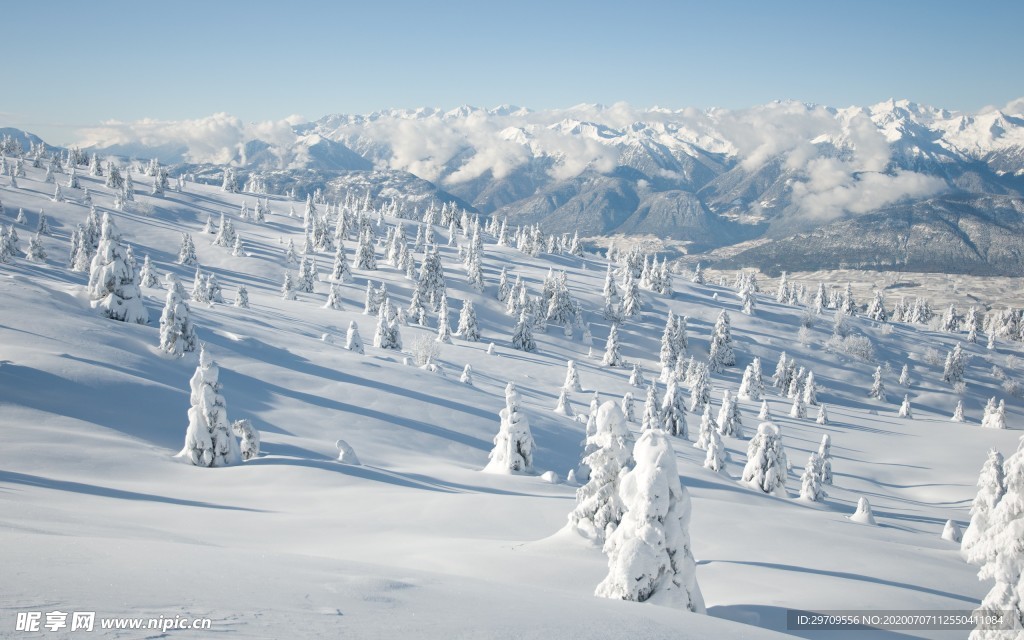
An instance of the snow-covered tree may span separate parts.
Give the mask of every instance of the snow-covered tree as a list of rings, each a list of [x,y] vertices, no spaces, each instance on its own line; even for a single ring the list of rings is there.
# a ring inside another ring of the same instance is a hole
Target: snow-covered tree
[[[189,422],[181,455],[186,456],[195,466],[224,466],[241,463],[241,455],[238,443],[231,431],[227,416],[226,405],[219,380],[219,368],[206,349],[202,347],[200,351],[199,364],[190,381],[191,394],[190,398],[191,406],[188,412]]]
[[[341,295],[341,288],[336,283],[332,283],[330,286],[329,294],[323,308],[334,310],[343,310],[343,305]]]
[[[463,339],[471,342],[475,342],[479,341],[481,336],[476,314],[471,300],[465,300],[461,308],[456,332],[455,335]]]
[[[560,392],[556,407],[553,410],[553,412],[571,418],[575,417],[575,413],[572,409],[569,396],[569,391],[563,387]]]
[[[704,406],[710,402],[710,382],[706,366],[702,363],[696,363],[693,376],[689,383],[691,388],[690,405],[689,409],[692,413],[701,412]]]
[[[704,405],[697,439],[693,446],[700,449],[706,449],[710,440],[709,431],[713,430],[717,433],[719,428],[717,423],[711,414],[711,405],[708,403]]]
[[[710,341],[708,369],[713,373],[720,372],[726,367],[734,366],[736,362],[732,344],[730,325],[730,320],[727,312],[723,309],[718,316]]]
[[[135,271],[128,264],[126,251],[120,241],[121,236],[109,214],[105,213],[103,217],[99,247],[91,262],[88,289],[92,307],[100,310],[108,318],[121,321],[143,324],[149,323],[148,313],[142,302],[141,294]]]
[[[580,381],[579,374],[574,360],[568,360],[565,381],[564,380],[563,388],[572,392],[582,392],[582,387]]]
[[[473,386],[472,366],[470,364],[466,364],[460,376],[460,382],[469,386]]]
[[[623,397],[621,404],[621,409],[627,422],[635,422],[635,402],[633,392],[627,392]]]
[[[816,386],[813,372],[808,372],[804,380],[802,393],[803,395],[802,400],[805,406],[817,406]]]
[[[623,471],[629,469],[633,465],[632,450],[635,441],[627,426],[624,414],[616,409],[614,401],[603,403],[594,413],[594,430],[587,440],[590,451],[581,462],[589,471],[589,480],[576,491],[577,503],[569,518],[569,526],[581,535],[598,542],[604,541],[606,532],[612,531],[619,523],[624,512],[624,505],[618,495],[619,479]]]
[[[705,609],[702,595],[696,580],[696,570],[689,537],[690,500],[687,491],[680,485],[674,452],[666,433],[658,428],[643,432],[634,449],[635,468],[621,476],[618,493],[626,509],[622,521],[606,539],[604,550],[608,557],[609,572],[594,593],[601,597],[656,604],[703,613]]]
[[[969,356],[965,353],[958,342],[947,355],[944,366],[943,376],[943,380],[951,384],[955,384],[963,381]]]
[[[884,298],[881,292],[876,290],[874,294],[874,297],[867,310],[867,317],[877,322],[887,322],[889,315],[885,307]]]
[[[874,372],[872,386],[869,392],[869,397],[885,402],[887,398],[884,385],[882,378],[882,369],[879,365]]]
[[[701,263],[698,262],[694,270],[691,280],[694,284],[698,284],[702,285],[705,284],[705,278]]]
[[[674,377],[669,380],[661,407],[662,427],[670,434],[685,439],[689,437],[686,415],[686,400],[683,392]]]
[[[31,262],[45,262],[47,255],[42,243],[41,236],[38,232],[30,238],[28,246],[25,252],[26,259]]]
[[[625,280],[623,284],[624,291],[622,305],[622,313],[627,317],[633,317],[640,314],[642,305],[639,287],[637,282],[633,277],[631,272],[627,271]]]
[[[604,355],[602,361],[602,365],[610,367],[618,367],[624,364],[620,351],[618,328],[618,324],[613,322],[610,329],[606,344]]]
[[[824,404],[820,404],[818,412],[815,422],[819,425],[825,425],[829,424],[829,420],[827,410],[827,406]]]
[[[958,400],[957,404],[954,410],[953,416],[951,417],[951,421],[958,422],[962,423],[966,421],[964,415],[963,403],[962,400]]]
[[[909,386],[910,382],[909,365],[904,364],[901,370],[900,376],[898,380],[898,384],[905,386]]]
[[[165,304],[160,320],[160,340],[159,349],[174,356],[181,356],[186,352],[194,351],[198,343],[194,327],[191,321],[189,305],[181,296],[179,291],[180,287],[174,286],[177,282],[173,280],[167,294]]]
[[[529,352],[535,351],[537,347],[533,335],[533,323],[528,311],[524,309],[520,314],[518,321],[514,327],[511,341],[514,349]]]
[[[741,477],[742,481],[752,487],[767,493],[782,497],[786,496],[785,484],[787,472],[787,459],[781,440],[781,435],[778,427],[768,421],[759,425],[757,433],[751,440],[748,448],[747,461]]]
[[[1005,407],[1005,400],[1000,400],[997,406],[993,397],[987,405],[980,425],[985,428],[1002,429],[1007,429]]]
[[[651,429],[662,429],[661,417],[659,408],[660,404],[656,387],[656,383],[652,381],[647,388],[641,424],[641,429],[645,431]]]
[[[723,392],[722,401],[717,420],[718,432],[722,435],[726,435],[736,437],[742,437],[742,423],[739,418],[738,407],[735,399],[727,388]]]
[[[513,382],[509,382],[505,390],[506,406],[499,413],[501,421],[499,431],[494,440],[494,447],[489,455],[489,462],[485,468],[484,472],[495,473],[532,472],[534,442],[528,420],[521,410],[521,398]]]
[[[713,429],[708,432],[708,443],[706,449],[706,454],[703,466],[713,471],[718,472],[724,471],[727,454],[723,443],[721,437],[716,430]]]
[[[770,409],[766,399],[763,399],[758,415],[758,419],[765,421],[771,421]]]
[[[1003,455],[993,448],[989,453],[981,469],[977,483],[978,491],[973,500],[970,512],[971,520],[961,539],[961,553],[968,562],[981,565],[996,550],[991,547],[988,539],[992,533],[991,529],[993,512],[1004,496],[1006,484]]]
[[[295,281],[290,271],[285,271],[281,289],[282,299],[287,300],[296,300],[296,286]]]
[[[629,385],[636,387],[643,387],[646,385],[646,381],[640,363],[634,363],[632,369],[629,380]]]
[[[198,261],[194,242],[191,235],[187,233],[181,233],[182,238],[177,263],[188,266],[196,265]]]
[[[250,309],[248,291],[244,285],[240,285],[236,291],[236,295],[233,303],[235,307],[245,309]]]
[[[749,364],[745,369],[737,395],[741,399],[756,401],[761,399],[760,391],[757,387],[755,379],[754,364]]]
[[[141,286],[152,288],[158,286],[159,280],[148,254],[144,256],[143,263],[140,273],[140,278]]]
[[[357,325],[355,321],[351,321],[347,331],[346,342],[345,348],[350,351],[363,355],[364,351],[363,343]]]
[[[260,435],[249,419],[241,419],[233,422],[231,426],[234,434],[240,438],[240,453],[243,460],[247,461],[258,456],[260,449]]]
[[[911,404],[909,400],[909,394],[905,395],[900,408],[898,412],[898,417],[910,419],[913,419]]]
[[[821,460],[817,453],[811,453],[805,466],[801,479],[800,497],[808,501],[817,502],[822,500],[827,495],[822,485]]]
[[[850,516],[850,520],[855,522],[874,526],[876,522],[873,516],[873,512],[870,503],[866,497],[859,497],[858,504],[855,513]]]
[[[827,434],[823,434],[821,440],[818,451],[818,456],[820,461],[821,479],[822,483],[828,485],[833,484],[831,447],[831,437]]]
[[[446,296],[442,296],[441,303],[438,315],[438,324],[436,340],[438,342],[449,344],[452,342],[450,324],[448,316],[448,305]]]
[[[401,344],[398,323],[392,315],[391,304],[389,300],[385,298],[381,303],[378,309],[378,313],[377,322],[374,335],[373,346],[382,349],[401,350]]]

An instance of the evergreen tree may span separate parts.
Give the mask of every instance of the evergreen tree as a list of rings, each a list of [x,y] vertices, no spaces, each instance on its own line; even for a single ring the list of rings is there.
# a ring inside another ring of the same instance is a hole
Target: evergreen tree
[[[710,402],[710,383],[707,369],[703,363],[697,363],[690,383],[691,391],[690,411],[695,413],[702,411],[704,406]]]
[[[898,412],[898,416],[902,418],[912,419],[913,418],[911,406],[909,399],[909,395],[905,395],[902,403],[900,408]]]
[[[768,421],[759,425],[757,433],[752,439],[748,447],[748,461],[745,466],[741,477],[743,482],[766,493],[777,495],[781,497],[786,497],[785,483],[787,472],[787,462],[778,427]]]
[[[521,410],[521,398],[514,384],[510,381],[505,389],[506,407],[499,412],[501,420],[499,431],[494,440],[494,447],[489,455],[489,462],[483,471],[493,473],[532,472],[534,443],[528,420]]]
[[[825,425],[829,424],[828,416],[827,412],[827,408],[825,404],[821,404],[816,418],[816,424],[821,425]]]
[[[724,471],[727,454],[723,443],[721,437],[717,431],[712,429],[709,433],[708,442],[704,464],[704,467],[716,472],[720,472]]]
[[[811,453],[805,466],[801,479],[801,484],[800,497],[808,501],[817,502],[822,500],[827,495],[822,486],[821,477],[821,460],[817,453]]]
[[[350,351],[363,355],[364,351],[363,343],[359,333],[358,327],[355,321],[351,321],[347,331],[346,344],[345,348]]]
[[[296,287],[294,279],[290,271],[285,271],[282,287],[281,289],[282,299],[287,300],[295,300],[297,296],[295,292]]]
[[[582,388],[579,377],[579,374],[574,360],[568,360],[565,380],[563,386],[564,389],[576,392],[582,392]]]
[[[178,358],[186,352],[194,351],[198,343],[194,327],[191,321],[189,307],[186,301],[181,297],[177,281],[173,280],[166,297],[165,305],[160,318],[160,340],[159,349]]]
[[[248,291],[244,285],[239,285],[234,302],[234,306],[238,308],[250,309]]]
[[[634,317],[640,315],[641,311],[641,302],[639,286],[637,282],[633,277],[631,272],[627,271],[625,280],[623,284],[624,293],[622,305],[622,312],[625,317]]]
[[[995,398],[992,398],[986,408],[981,424],[983,428],[1003,429],[1007,429],[1005,410],[1005,400],[1000,400],[998,405],[993,406]]]
[[[674,451],[664,431],[654,429],[643,432],[634,449],[635,468],[621,476],[618,494],[626,510],[619,525],[606,539],[604,550],[608,557],[609,572],[594,593],[601,597],[657,604],[703,613],[705,608],[702,596],[696,580],[696,571],[688,533],[690,505],[689,496],[680,484]]]
[[[529,317],[528,312],[524,309],[520,314],[519,318],[514,328],[511,340],[513,348],[523,351],[530,352],[535,351],[537,347],[533,335],[532,319]]]
[[[646,385],[646,381],[642,371],[640,363],[635,363],[634,362],[629,380],[629,385],[636,387],[643,387]]]
[[[241,463],[241,456],[238,443],[231,431],[226,413],[226,405],[219,380],[219,368],[205,348],[201,348],[198,368],[190,380],[191,398],[191,406],[188,412],[189,421],[182,453],[196,466],[224,466]]]
[[[571,418],[575,417],[575,414],[572,409],[569,397],[569,391],[563,387],[561,388],[557,404],[553,411],[555,413]]]
[[[766,399],[763,399],[758,415],[758,419],[765,421],[771,421],[770,409]]]
[[[961,540],[961,552],[965,560],[973,564],[982,564],[994,550],[989,545],[988,537],[993,533],[990,529],[993,512],[1005,494],[1004,458],[997,450],[991,449],[981,469],[977,483],[978,491],[972,502],[970,513],[970,523]]]
[[[126,251],[120,242],[121,237],[109,214],[105,213],[103,217],[99,246],[90,266],[88,289],[92,307],[101,310],[106,317],[116,320],[141,324],[147,324],[149,320],[147,311],[142,302],[141,294],[135,272],[128,264]]]
[[[962,400],[958,400],[958,401],[951,419],[952,421],[961,423],[965,422],[965,420]]]
[[[470,364],[466,364],[460,377],[460,382],[469,386],[473,386],[472,370],[472,366]]]
[[[808,372],[803,384],[803,395],[802,400],[804,405],[809,406],[815,406],[818,404],[816,394],[816,385],[813,372]]]
[[[342,310],[343,307],[340,288],[336,283],[332,283],[330,286],[329,294],[324,306],[325,309],[338,310]]]
[[[709,370],[713,373],[720,372],[726,367],[730,367],[736,364],[735,355],[733,351],[729,317],[727,312],[723,310],[718,317],[710,340],[709,359]]]
[[[47,255],[42,243],[40,234],[37,233],[30,238],[28,246],[25,252],[26,259],[31,262],[45,262]]]
[[[831,443],[831,437],[827,434],[823,434],[821,440],[818,451],[819,461],[820,459],[821,480],[823,484],[829,485],[833,485],[832,466],[832,459],[830,451]]]
[[[641,430],[646,431],[652,429],[662,429],[662,420],[659,409],[660,404],[657,392],[656,383],[652,381],[647,388],[643,414],[642,415]]]
[[[248,419],[243,419],[233,422],[231,428],[233,433],[241,439],[240,446],[240,452],[242,460],[247,461],[258,456],[260,448],[260,437],[259,433],[252,425]]]
[[[609,401],[594,411],[594,431],[587,439],[589,451],[581,463],[589,470],[588,481],[576,491],[577,503],[569,518],[569,526],[581,535],[599,542],[604,540],[606,532],[611,532],[621,521],[625,507],[618,495],[618,482],[623,472],[633,465],[632,452],[635,440],[626,425],[625,417],[615,406],[614,402]]]
[[[730,391],[727,389],[723,391],[723,397],[718,416],[717,425],[719,434],[731,436],[739,438],[743,438],[742,421],[739,414],[738,405],[735,398],[731,395]]]
[[[187,266],[197,265],[198,261],[194,243],[191,234],[185,233],[181,233],[182,238],[177,263]]]
[[[909,366],[906,364],[904,364],[901,370],[900,376],[898,382],[901,386],[910,386]]]
[[[958,342],[948,354],[944,365],[943,380],[951,384],[955,384],[963,381],[969,356],[964,353]]]
[[[879,365],[874,372],[872,387],[869,392],[869,397],[885,402],[886,400],[886,396],[884,384],[882,380],[882,369]]]
[[[626,421],[630,423],[635,422],[635,401],[632,392],[627,392],[623,397],[621,404],[621,410],[625,417]]]
[[[479,327],[473,304],[471,300],[464,300],[460,313],[456,333],[455,335],[463,339],[471,342],[475,342],[479,341],[481,336]]]
[[[662,421],[662,428],[672,435],[685,439],[689,438],[686,416],[685,396],[673,377],[668,382],[661,409]]]
[[[448,316],[448,306],[446,297],[442,295],[442,300],[439,311],[438,318],[438,328],[436,340],[443,343],[451,344],[451,331]]]
[[[706,404],[704,408],[699,428],[698,437],[693,446],[699,449],[706,450],[710,444],[711,438],[711,432],[714,431],[717,435],[718,425],[711,414],[711,404]]]
[[[624,362],[621,356],[618,333],[618,327],[617,323],[612,323],[606,345],[602,365],[610,367],[617,367],[622,366]]]
[[[141,286],[152,288],[158,286],[159,281],[148,254],[144,256],[143,264],[140,273]]]

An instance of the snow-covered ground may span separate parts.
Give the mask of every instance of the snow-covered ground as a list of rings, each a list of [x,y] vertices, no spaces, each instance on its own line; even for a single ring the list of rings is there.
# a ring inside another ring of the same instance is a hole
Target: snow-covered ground
[[[42,170],[29,168],[16,191],[0,176],[5,225],[23,208],[28,222],[17,228],[24,249],[43,208],[54,231],[42,240],[49,259],[40,265],[18,257],[0,269],[0,637],[13,633],[17,612],[96,611],[98,617],[212,617],[213,630],[243,637],[577,637],[766,638],[786,629],[786,609],[972,610],[989,588],[940,535],[947,518],[966,526],[977,474],[990,448],[1014,452],[1022,413],[1015,398],[1007,398],[1010,430],[983,430],[978,425],[986,399],[1003,394],[992,364],[1016,378],[1018,344],[970,345],[964,425],[948,420],[958,398],[924,354],[932,347],[943,355],[963,337],[906,325],[880,326],[858,317],[849,322],[874,342],[876,362],[867,363],[825,349],[833,319],[830,311],[798,342],[800,310],[759,296],[755,316],[743,315],[734,291],[676,280],[673,297],[643,292],[643,314],[621,326],[622,354],[656,378],[659,342],[668,309],[688,317],[689,353],[705,359],[711,327],[722,308],[730,312],[738,366],[712,378],[715,413],[724,389],[736,392],[744,366],[759,355],[768,379],[782,351],[813,372],[832,422],[788,418],[791,401],[769,389],[769,402],[792,466],[784,499],[739,484],[748,440],[725,437],[730,456],[724,475],[702,468],[704,452],[692,447],[700,417],[689,414],[690,441],[675,439],[679,474],[692,499],[691,540],[708,616],[592,596],[608,569],[601,549],[563,529],[576,500],[565,474],[579,463],[585,424],[553,413],[569,358],[577,361],[584,392],[571,396],[575,413],[586,414],[594,390],[606,401],[634,392],[639,418],[644,392],[628,385],[629,368],[602,368],[599,357],[610,326],[599,312],[606,264],[598,257],[528,256],[485,237],[485,293],[472,290],[445,229],[437,229],[454,324],[463,299],[475,302],[483,340],[443,345],[438,361],[446,376],[402,363],[416,337],[434,330],[402,326],[405,353],[371,347],[375,318],[362,313],[366,281],[385,282],[394,301],[407,307],[413,283],[383,261],[342,287],[344,310],[324,309],[329,283],[293,302],[280,299],[286,241],[302,246],[301,204],[271,196],[272,214],[263,225],[237,219],[243,200],[252,209],[256,197],[189,183],[186,192],[150,197],[150,178],[136,177],[136,202],[117,212],[101,179],[79,176],[100,211],[109,211],[139,259],[148,254],[157,268],[190,284],[194,269],[175,264],[182,230],[193,234],[203,272],[216,274],[230,302],[241,283],[248,288],[252,309],[191,304],[198,334],[220,366],[229,419],[249,418],[262,435],[262,455],[237,467],[196,468],[175,457],[184,441],[195,352],[174,360],[158,350],[158,322],[167,290],[143,288],[150,325],[125,324],[102,318],[89,307],[85,275],[66,268],[70,233],[88,214],[79,189],[63,189],[69,201],[55,204]],[[564,270],[595,336],[594,353],[552,325],[532,354],[511,349],[512,321],[494,295],[502,265],[537,293],[548,269]],[[537,446],[534,475],[483,474],[509,380],[517,383]],[[825,432],[831,436],[835,480],[822,504],[798,500],[800,471]],[[201,231],[207,216],[232,215],[249,255],[236,257]],[[803,637],[962,638],[963,632],[800,632]],[[867,398],[875,365],[886,363],[887,403]],[[877,527],[849,521],[860,496],[871,500]],[[367,354],[343,349],[349,321],[358,323]],[[747,437],[757,428],[757,403],[739,401]],[[336,462],[338,438],[355,448],[361,466]],[[915,419],[897,418],[900,400],[909,392]],[[458,382],[464,364],[473,365],[474,387]],[[896,383],[904,363],[910,364],[910,387]],[[330,273],[331,255],[318,256],[320,275]],[[562,480],[554,485],[539,476],[549,469]]]

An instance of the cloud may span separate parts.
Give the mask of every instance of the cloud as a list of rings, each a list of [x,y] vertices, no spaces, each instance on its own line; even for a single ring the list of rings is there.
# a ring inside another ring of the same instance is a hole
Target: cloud
[[[294,125],[302,121],[301,116],[290,116],[282,120],[247,123],[227,113],[217,113],[203,118],[175,121],[148,119],[126,122],[113,120],[104,122],[99,126],[80,130],[78,145],[84,148],[92,147],[129,146],[158,147],[169,145],[185,147],[184,160],[195,163],[213,163],[217,164],[244,163],[244,145],[253,140],[262,140],[279,149],[284,149],[295,141]]]

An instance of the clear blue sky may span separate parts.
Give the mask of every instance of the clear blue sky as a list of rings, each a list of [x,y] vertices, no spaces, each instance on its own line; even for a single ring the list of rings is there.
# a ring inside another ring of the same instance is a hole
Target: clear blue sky
[[[1024,22],[1024,2],[866,1],[851,3],[812,1],[535,1],[340,2],[301,0],[278,2],[181,1],[165,3],[113,1],[21,0],[0,4],[5,49],[0,124],[29,129],[58,144],[73,140],[75,129],[108,120],[199,118],[222,110],[254,122],[297,114],[313,119],[329,113],[362,113],[389,107],[517,104],[537,109],[569,106],[582,102],[736,108],[787,98],[837,106],[862,105],[896,97],[962,111],[1003,104],[1024,94],[1020,31]]]

